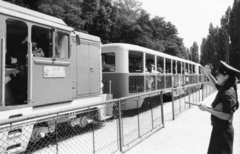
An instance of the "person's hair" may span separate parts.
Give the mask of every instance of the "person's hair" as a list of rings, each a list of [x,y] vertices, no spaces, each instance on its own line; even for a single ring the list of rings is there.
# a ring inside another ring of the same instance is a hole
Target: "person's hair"
[[[219,91],[217,95],[217,96],[221,96],[224,92],[232,87],[234,88],[236,95],[236,104],[233,106],[232,110],[234,111],[238,109],[239,107],[238,97],[237,88],[237,84],[238,80],[236,76],[235,78],[235,75],[230,75],[228,74],[229,77],[223,86]]]

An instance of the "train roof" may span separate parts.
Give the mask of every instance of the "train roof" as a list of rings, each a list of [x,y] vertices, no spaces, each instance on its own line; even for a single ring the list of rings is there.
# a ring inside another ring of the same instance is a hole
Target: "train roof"
[[[129,44],[123,43],[109,43],[111,44],[106,44],[102,45],[102,48],[109,48],[114,47],[121,48],[127,50],[138,51],[145,52],[151,54],[153,54],[165,57],[171,59],[182,61],[186,63],[197,64],[201,65],[198,63],[197,63],[187,60],[174,56],[160,52],[150,49],[136,45]]]
[[[74,29],[72,28],[67,26],[65,22],[61,19],[51,16],[38,12],[25,8],[12,4],[8,2],[0,1],[0,13],[12,16],[18,18],[23,19],[37,23],[39,23],[45,25],[52,26],[56,28],[59,28],[64,30],[71,31]]]
[[[97,36],[91,35],[86,33],[80,32],[75,31],[75,34],[79,35],[80,39],[83,39],[87,41],[93,41],[99,43],[101,43],[101,41],[99,37]]]

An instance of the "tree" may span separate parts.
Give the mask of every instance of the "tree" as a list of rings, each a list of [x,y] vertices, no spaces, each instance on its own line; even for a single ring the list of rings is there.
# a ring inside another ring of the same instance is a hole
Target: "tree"
[[[5,0],[28,8],[37,11],[62,19],[67,25],[72,27],[76,30],[98,36],[101,38],[102,43],[120,42],[134,44],[138,45],[183,58],[187,57],[186,49],[184,46],[182,38],[178,37],[178,32],[176,27],[171,22],[167,22],[161,17],[157,16],[152,19],[150,18],[150,14],[145,10],[141,8],[142,3],[137,0],[43,0]]]
[[[239,69],[240,69],[240,65],[239,61],[240,57],[240,1],[238,0],[234,0],[233,6],[230,14],[229,23],[229,30],[230,44],[230,53],[229,51],[230,59],[230,64],[235,67]]]
[[[142,10],[142,3],[137,0],[113,0],[113,5],[118,9],[119,13],[120,14],[125,16],[129,18],[129,20],[131,20],[136,21],[138,18]]]
[[[192,47],[190,49],[191,54],[192,52],[191,58],[192,56],[191,60],[194,62],[199,63],[199,58],[198,47],[197,42],[194,42]]]

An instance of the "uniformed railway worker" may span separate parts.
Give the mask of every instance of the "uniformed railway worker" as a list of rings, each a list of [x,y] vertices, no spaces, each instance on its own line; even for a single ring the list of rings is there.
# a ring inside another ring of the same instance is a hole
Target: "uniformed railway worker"
[[[239,105],[237,91],[237,81],[236,74],[240,72],[240,71],[234,68],[222,61],[221,60],[219,68],[217,72],[217,78],[216,76],[217,82],[214,78],[207,70],[208,69],[204,69],[204,74],[207,75],[212,84],[217,88],[218,92],[212,104],[212,109],[208,108],[202,104],[199,105],[200,110],[205,111],[211,113],[211,117],[212,127],[213,127],[211,136],[208,150],[208,154],[232,154],[233,150],[234,133],[234,129],[232,125],[234,111],[238,109]]]

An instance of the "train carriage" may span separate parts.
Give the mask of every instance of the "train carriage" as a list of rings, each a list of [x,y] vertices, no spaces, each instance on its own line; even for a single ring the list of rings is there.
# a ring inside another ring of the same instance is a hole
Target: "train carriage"
[[[0,1],[0,57],[0,86],[1,90],[0,97],[1,102],[0,107],[0,121],[6,121],[12,118],[49,112],[56,111],[69,107],[77,106],[80,104],[85,104],[102,102],[112,97],[102,93],[101,84],[101,42],[99,37],[94,36],[75,31],[73,28],[69,27],[60,19],[11,4],[3,1]],[[47,129],[52,125],[49,123],[43,126],[34,126],[35,121],[32,126],[26,127],[18,128],[19,131],[14,131],[14,128],[11,132],[0,133],[0,137],[7,137],[0,142],[0,153],[13,151],[18,152],[25,150],[29,140],[35,142],[47,134],[55,131],[54,126],[51,130]],[[79,125],[84,128],[89,122],[103,120],[112,116],[110,112],[104,111],[102,106],[96,106],[91,117],[81,113],[75,115],[76,119],[55,119],[61,123],[71,121],[73,125]],[[15,134],[27,133],[23,136]],[[10,139],[14,136],[14,141]]]
[[[172,88],[176,88],[183,87],[187,85],[192,85],[197,84],[202,81],[201,65],[190,61],[166,54],[135,45],[120,43],[115,43],[111,44],[102,45],[102,68],[103,76],[104,92],[113,94],[113,97],[118,98],[139,94],[151,91],[162,90],[165,94],[169,94],[172,90]],[[138,106],[128,103],[122,106],[122,110],[134,109],[142,106],[143,100]],[[178,96],[180,91],[174,91],[174,95]]]

